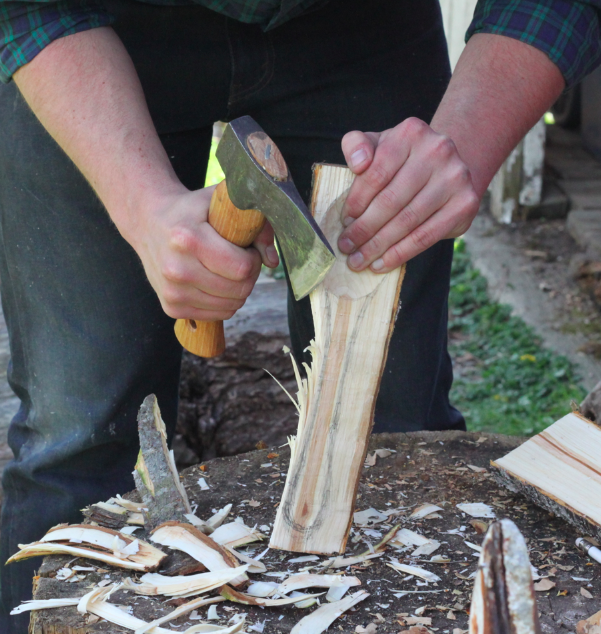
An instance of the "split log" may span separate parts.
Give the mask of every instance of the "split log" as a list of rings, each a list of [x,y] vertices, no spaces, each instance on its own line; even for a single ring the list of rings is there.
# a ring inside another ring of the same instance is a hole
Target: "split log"
[[[469,634],[540,634],[540,627],[527,547],[524,538],[511,520],[505,519],[500,522],[495,522],[488,531],[483,543],[474,588],[470,613]]]
[[[320,286],[311,293],[311,302],[315,328],[315,341],[311,348],[313,360],[299,391],[299,424],[296,439],[291,442],[291,460],[285,487],[271,537],[270,547],[300,552],[323,553],[344,553],[361,471],[373,422],[374,408],[394,324],[404,268],[378,275],[368,270],[356,274],[347,267],[346,257],[337,250],[337,239],[342,231],[341,210],[355,175],[348,168],[330,165],[316,165],[314,172],[312,212],[336,252],[337,260]]]
[[[581,532],[594,535],[601,540],[601,443],[601,428],[574,411],[564,417],[502,458],[491,463],[496,480],[514,492],[522,493],[536,504],[569,522]]]
[[[153,393],[145,398],[138,415],[138,427],[141,448],[134,472],[135,484],[145,506],[144,523],[147,530],[151,530],[160,524],[170,520],[187,521],[186,514],[191,514],[191,508],[184,488],[179,479],[172,452],[168,451],[166,428],[161,416],[156,397]]]

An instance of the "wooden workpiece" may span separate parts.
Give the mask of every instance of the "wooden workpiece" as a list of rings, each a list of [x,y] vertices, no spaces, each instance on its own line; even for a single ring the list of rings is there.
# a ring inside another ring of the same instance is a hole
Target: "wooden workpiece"
[[[500,483],[517,492],[521,492],[537,504],[563,518],[585,533],[601,539],[601,427],[574,412],[567,415],[532,438],[515,450],[493,463],[494,476]]]
[[[464,541],[480,544],[483,538],[470,523],[471,519],[456,508],[455,503],[482,502],[492,505],[499,518],[508,517],[513,520],[529,543],[531,560],[541,576],[554,575],[549,578],[557,585],[548,592],[536,592],[542,634],[567,634],[575,631],[577,622],[598,611],[601,594],[601,566],[582,555],[574,546],[575,532],[570,526],[536,507],[522,497],[511,494],[494,482],[489,471],[490,460],[503,456],[523,441],[517,438],[455,432],[375,435],[370,441],[369,456],[377,448],[389,448],[398,452],[386,458],[377,458],[375,466],[364,468],[358,490],[357,510],[373,507],[381,511],[403,506],[402,514],[393,520],[412,530],[443,542],[436,553],[450,557],[450,564],[430,564],[427,556],[418,564],[443,578],[437,585],[418,586],[419,579],[403,580],[404,576],[385,566],[391,556],[403,561],[403,553],[389,547],[383,557],[351,569],[346,573],[358,576],[370,596],[352,612],[334,622],[328,632],[354,633],[357,626],[377,622],[376,614],[380,613],[386,622],[378,624],[377,634],[395,634],[407,630],[398,614],[412,614],[421,606],[429,606],[423,616],[433,619],[430,628],[451,634],[455,628],[466,631],[473,581],[468,576],[477,569],[477,555]],[[207,462],[203,472],[196,466],[183,471],[183,479],[192,505],[198,504],[198,516],[206,519],[214,509],[233,503],[232,517],[242,516],[249,525],[269,525],[273,522],[288,466],[288,449],[274,448]],[[105,622],[88,625],[73,607],[37,612],[31,634],[123,634],[127,631]],[[223,602],[217,612],[230,616],[237,612],[247,612],[248,626],[266,620],[264,634],[288,633],[300,618],[311,611],[291,607],[263,609]],[[83,595],[91,584],[105,578],[105,574],[88,573],[83,581],[72,583],[53,579],[57,569],[73,558],[47,557],[36,582],[38,599]],[[130,593],[119,592],[110,600],[125,605],[132,605],[134,614],[147,621],[173,610],[163,597],[142,599]],[[294,554],[270,550],[263,560],[269,571],[297,571],[313,563],[285,564]],[[425,503],[439,504],[441,519],[408,519],[414,508]],[[441,590],[437,594],[409,595],[397,599],[391,590],[408,590]],[[366,550],[365,541],[348,542],[346,556]],[[176,631],[197,623],[184,617],[168,627]],[[201,491],[197,481],[202,476],[210,486],[209,491]],[[462,526],[466,531],[458,535],[445,533]],[[114,580],[122,577],[122,573],[111,569],[109,575]],[[580,588],[586,589],[595,599],[584,598]],[[252,575],[253,579],[278,580],[273,577]],[[373,529],[384,533],[387,527],[380,524]],[[264,549],[264,543],[257,545],[256,555]],[[588,582],[573,580],[573,576],[592,580]],[[259,506],[250,506],[249,500],[257,501]],[[451,608],[455,620],[447,619]],[[469,465],[485,470],[475,472]],[[366,537],[374,544],[378,538]]]
[[[310,295],[315,330],[311,367],[303,394],[299,395],[299,426],[293,446],[293,457],[269,547],[290,551],[327,554],[344,552],[360,474],[373,421],[374,409],[396,315],[399,295],[405,268],[397,269],[386,274],[376,274],[367,269],[358,274],[347,267],[347,257],[338,251],[337,242],[342,230],[342,209],[355,175],[346,167],[318,164],[314,169],[314,180],[311,210],[318,224],[336,253],[336,261],[321,284]]]

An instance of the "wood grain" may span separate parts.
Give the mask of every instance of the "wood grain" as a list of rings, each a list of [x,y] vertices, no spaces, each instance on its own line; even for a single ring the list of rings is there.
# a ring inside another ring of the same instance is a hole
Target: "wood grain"
[[[293,455],[270,543],[270,547],[300,552],[323,553],[344,553],[351,521],[359,479],[373,422],[374,409],[395,318],[404,268],[380,276],[368,270],[361,273],[350,272],[346,264],[346,258],[335,246],[342,229],[341,210],[355,176],[346,167],[319,164],[315,169],[312,202],[313,214],[336,252],[337,260],[322,284],[310,294],[315,328],[315,341],[311,374],[307,384],[307,403],[301,414]]]
[[[496,479],[512,490],[521,492],[537,504],[568,521],[579,529],[601,537],[601,428],[576,413],[570,413],[502,458],[492,463]]]

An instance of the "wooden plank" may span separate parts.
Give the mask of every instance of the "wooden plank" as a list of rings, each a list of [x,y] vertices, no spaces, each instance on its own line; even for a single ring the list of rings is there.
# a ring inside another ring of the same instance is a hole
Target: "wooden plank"
[[[344,552],[353,511],[358,483],[373,422],[374,409],[395,318],[404,268],[380,276],[367,270],[356,274],[346,266],[346,258],[335,246],[342,229],[340,214],[354,176],[348,168],[330,165],[319,165],[315,167],[312,209],[315,217],[336,252],[337,260],[322,284],[310,295],[315,327],[315,342],[312,349],[313,359],[308,379],[300,396],[301,410],[297,437],[291,446],[292,456],[284,491],[271,538],[270,547],[300,552],[323,553]]]
[[[496,479],[513,491],[521,492],[537,504],[569,522],[581,531],[601,537],[601,428],[576,413],[571,413],[502,458],[492,463]]]

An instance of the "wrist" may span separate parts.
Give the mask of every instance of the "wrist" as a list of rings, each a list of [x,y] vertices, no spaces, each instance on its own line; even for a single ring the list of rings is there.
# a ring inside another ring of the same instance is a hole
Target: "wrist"
[[[125,193],[117,199],[112,200],[106,205],[109,215],[126,241],[137,251],[141,244],[146,242],[145,236],[170,207],[173,207],[175,200],[190,192],[174,175],[162,174],[151,180],[146,179],[138,180],[130,185]]]

